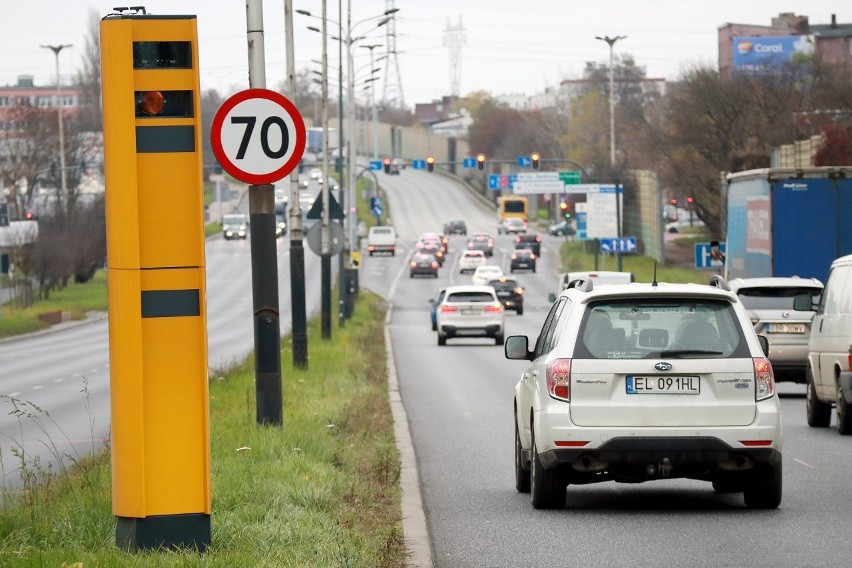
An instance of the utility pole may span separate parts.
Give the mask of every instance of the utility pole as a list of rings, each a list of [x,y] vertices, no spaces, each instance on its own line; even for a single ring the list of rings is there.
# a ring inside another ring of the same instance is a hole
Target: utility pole
[[[328,110],[328,63],[327,0],[322,0],[322,116],[323,138],[322,146],[323,156],[323,183],[321,191],[321,196],[323,205],[321,223],[321,335],[323,339],[331,339],[331,286],[330,219],[329,167],[328,160],[329,147]]]
[[[344,64],[343,53],[344,36],[343,31],[343,13],[342,0],[338,0],[338,135],[338,148],[335,160],[335,170],[337,174],[339,183],[338,197],[341,208],[346,212],[346,185],[343,178],[343,158],[344,136],[343,118],[344,112],[343,89],[343,68]],[[346,254],[342,251],[338,256],[338,327],[344,327],[346,318],[346,291],[348,281],[345,263]],[[352,243],[349,243],[349,249],[352,250]]]
[[[294,176],[291,172],[290,179],[289,216],[290,250],[291,303],[293,366],[298,369],[306,369],[308,365],[308,352],[305,289],[305,262],[303,240],[302,212],[299,199],[298,173]],[[296,97],[296,72],[294,52],[292,0],[285,0],[285,30],[287,75],[289,95],[294,101]]]
[[[46,48],[52,50],[55,55],[56,83],[56,100],[58,119],[58,129],[61,190],[61,209],[66,215],[68,212],[68,195],[67,180],[65,168],[65,152],[64,137],[63,114],[60,84],[60,77],[59,54],[64,48],[73,46],[71,44],[66,44],[62,45],[41,45],[40,47]]]

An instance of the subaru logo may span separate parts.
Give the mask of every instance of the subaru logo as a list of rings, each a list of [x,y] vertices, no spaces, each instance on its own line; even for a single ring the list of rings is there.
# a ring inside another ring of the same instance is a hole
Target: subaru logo
[[[659,371],[667,371],[672,369],[672,364],[671,364],[667,362],[659,362],[654,365],[655,369]]]
[[[790,317],[790,313],[785,311],[786,312],[782,312],[782,317],[784,318],[788,318]]]

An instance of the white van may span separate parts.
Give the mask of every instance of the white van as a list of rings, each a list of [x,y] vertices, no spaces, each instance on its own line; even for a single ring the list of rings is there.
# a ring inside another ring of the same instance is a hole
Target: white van
[[[614,284],[627,284],[635,281],[633,274],[630,272],[608,271],[590,271],[588,272],[573,272],[563,273],[560,275],[556,293],[549,294],[549,301],[553,302],[560,293],[566,289],[571,281],[579,279],[584,279],[591,280],[595,285]]]
[[[815,309],[808,347],[808,367],[806,371],[807,390],[806,395],[807,423],[813,427],[828,427],[831,419],[831,408],[834,404],[838,431],[842,434],[852,434],[852,254],[837,259],[833,262],[819,303],[814,307],[808,295],[796,296],[795,310]]]
[[[395,255],[395,248],[397,237],[394,227],[390,226],[374,226],[369,228],[367,238],[367,246],[370,257],[377,253],[390,253],[391,257]]]

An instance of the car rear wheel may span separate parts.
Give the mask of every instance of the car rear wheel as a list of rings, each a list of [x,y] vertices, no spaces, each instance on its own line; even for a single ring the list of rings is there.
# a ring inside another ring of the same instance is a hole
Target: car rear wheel
[[[774,509],[779,507],[782,497],[782,466],[780,462],[775,466],[764,463],[756,464],[751,474],[751,478],[744,489],[744,503],[750,509]]]
[[[519,306],[516,310],[516,314],[519,316],[523,315],[524,311],[523,306]]]
[[[564,507],[567,494],[567,485],[559,478],[560,476],[554,471],[545,469],[541,463],[538,454],[534,438],[532,448],[531,471],[531,485],[530,489],[533,507],[537,509],[559,509]]]
[[[437,338],[437,342],[438,346],[445,346],[447,338],[445,334],[438,333]]]
[[[529,493],[531,484],[530,479],[531,475],[529,469],[529,464],[526,464],[526,470],[524,467],[523,453],[516,418],[515,433],[515,466],[516,490],[521,493]]]
[[[809,366],[806,371],[806,380],[807,384],[806,391],[806,404],[807,422],[810,427],[828,427],[830,423],[831,413],[831,409],[830,405],[819,400],[816,394],[814,380],[812,371]]]
[[[495,344],[498,345],[503,345],[504,343],[504,333],[500,333],[495,336]]]
[[[835,406],[836,412],[836,423],[838,432],[843,435],[847,435],[852,434],[852,416],[850,416],[850,409],[844,397],[839,380],[836,386],[836,402]]]

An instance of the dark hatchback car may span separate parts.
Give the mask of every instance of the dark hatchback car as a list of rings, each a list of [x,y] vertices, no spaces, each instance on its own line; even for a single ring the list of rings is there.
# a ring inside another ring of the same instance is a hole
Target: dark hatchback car
[[[531,249],[538,257],[540,254],[540,249],[541,237],[534,234],[526,233],[528,234],[520,234],[515,237],[515,249]]]
[[[529,270],[534,273],[536,272],[537,255],[533,251],[532,249],[515,249],[511,256],[510,271],[512,274],[516,270]]]
[[[490,235],[483,233],[475,233],[468,241],[467,246],[468,250],[478,250],[483,251],[486,256],[489,257],[493,255],[494,240]]]
[[[498,279],[491,280],[487,283],[494,288],[498,299],[505,309],[513,310],[519,315],[523,315],[523,289],[519,284],[515,278],[507,277],[502,277]]]
[[[451,220],[444,224],[443,231],[444,235],[452,235],[457,234],[465,236],[467,235],[467,227],[465,221],[461,220]]]
[[[418,252],[413,254],[409,263],[410,269],[410,278],[412,278],[416,275],[423,274],[432,276],[437,278],[440,265],[434,255],[422,252]]]

